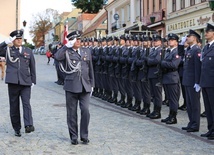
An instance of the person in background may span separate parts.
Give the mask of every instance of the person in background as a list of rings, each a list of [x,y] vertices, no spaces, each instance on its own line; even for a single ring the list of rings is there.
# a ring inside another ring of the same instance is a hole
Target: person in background
[[[5,57],[2,57],[1,55],[0,59],[0,63],[1,75],[1,80],[3,81],[4,80],[5,72],[5,67],[6,63],[5,60],[6,62]]]
[[[13,128],[15,131],[15,136],[16,136],[20,137],[21,135],[20,129],[21,129],[20,106],[20,99],[21,97],[23,108],[23,117],[25,129],[25,133],[29,133],[34,131],[35,129],[33,125],[33,122],[32,111],[30,103],[31,91],[31,87],[35,85],[36,83],[36,68],[34,56],[32,50],[26,47],[22,46],[22,39],[23,31],[19,30],[14,30],[16,31],[11,32],[9,38],[0,44],[0,56],[5,56],[7,55],[6,63],[7,65],[5,82],[8,84],[8,89],[10,109],[10,115],[11,121]],[[9,47],[6,45],[13,43],[13,46]]]

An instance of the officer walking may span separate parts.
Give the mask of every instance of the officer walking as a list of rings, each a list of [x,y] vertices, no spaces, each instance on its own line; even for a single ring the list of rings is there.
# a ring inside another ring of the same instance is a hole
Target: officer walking
[[[21,135],[20,129],[21,129],[20,106],[20,96],[22,101],[23,107],[23,114],[25,130],[25,133],[29,133],[34,131],[35,130],[33,124],[32,112],[30,102],[31,90],[31,86],[35,84],[36,84],[36,72],[34,54],[33,56],[32,50],[26,47],[22,46],[22,39],[23,31],[19,30],[14,31],[10,33],[10,38],[9,38],[4,42],[0,44],[0,55],[5,56],[7,57],[6,62],[7,65],[5,82],[8,84],[8,88],[10,108],[10,115],[11,121],[13,128],[15,131],[15,136],[16,136],[20,137]],[[13,47],[7,47],[7,45],[13,43]]]
[[[200,79],[200,86],[202,87],[202,91],[205,109],[205,112],[207,116],[208,128],[208,132],[204,134],[200,135],[203,137],[208,137],[209,140],[214,140],[214,94],[214,79],[213,81],[214,74],[213,69],[214,71],[214,26],[208,23],[206,28],[205,39],[206,39],[208,43],[204,48],[202,58],[201,76]]]
[[[81,111],[80,132],[80,137],[83,144],[89,143],[88,134],[88,128],[90,116],[89,111],[89,106],[90,94],[93,89],[94,85],[94,75],[93,70],[92,57],[89,48],[82,48],[81,45],[80,35],[79,31],[74,31],[67,35],[68,43],[56,52],[55,57],[58,61],[64,61],[70,66],[66,66],[71,70],[66,70],[62,67],[66,75],[64,83],[64,87],[66,98],[67,120],[68,127],[72,145],[78,145],[78,138],[77,107],[79,101]]]

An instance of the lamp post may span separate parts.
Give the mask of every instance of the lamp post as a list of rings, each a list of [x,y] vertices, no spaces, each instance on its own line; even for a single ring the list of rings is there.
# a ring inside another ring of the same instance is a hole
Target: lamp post
[[[23,28],[24,26],[23,31],[23,38],[25,45],[27,43],[27,39],[24,38],[25,34],[24,36],[25,28],[27,23],[24,19],[23,24]]]

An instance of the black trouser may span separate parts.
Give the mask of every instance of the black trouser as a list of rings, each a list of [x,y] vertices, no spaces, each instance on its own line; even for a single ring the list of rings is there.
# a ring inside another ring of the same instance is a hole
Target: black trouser
[[[89,107],[90,93],[86,92],[78,93],[74,93],[66,91],[66,100],[67,118],[67,122],[70,136],[71,140],[78,139],[78,125],[77,120],[78,122],[77,112],[78,102],[79,100],[79,104],[81,111],[80,130],[80,137],[86,139],[88,139],[88,127],[90,118]]]
[[[30,103],[31,91],[31,86],[26,86],[15,84],[8,84],[8,88],[10,107],[10,116],[12,125],[14,130],[17,131],[21,129],[20,109],[20,97],[21,97],[23,108],[24,126],[34,125],[33,124],[32,112]]]

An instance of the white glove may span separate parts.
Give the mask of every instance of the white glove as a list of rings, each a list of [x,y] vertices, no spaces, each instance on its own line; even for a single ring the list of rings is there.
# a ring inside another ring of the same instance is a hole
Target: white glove
[[[184,45],[186,41],[187,36],[183,36],[185,37],[182,37],[180,44],[180,45]]]
[[[35,84],[33,83],[32,82],[31,88],[33,88]]]
[[[67,46],[69,48],[73,47],[74,43],[76,42],[76,38],[74,39],[69,41],[64,45]]]
[[[90,96],[91,97],[94,89],[95,88],[91,87],[91,91]]]
[[[194,87],[196,92],[199,92],[201,88],[198,84],[195,84]]]
[[[6,45],[7,44],[11,44],[16,38],[16,36],[12,37],[10,37],[5,40]]]

